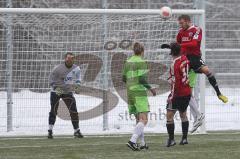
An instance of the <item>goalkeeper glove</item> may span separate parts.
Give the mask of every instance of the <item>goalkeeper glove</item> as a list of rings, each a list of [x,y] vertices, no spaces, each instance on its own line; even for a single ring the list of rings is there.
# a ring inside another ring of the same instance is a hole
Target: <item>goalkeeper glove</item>
[[[74,86],[74,90],[76,94],[79,94],[80,92],[80,81],[76,81],[75,85]]]
[[[63,90],[59,87],[57,87],[54,89],[57,95],[59,96],[63,94]]]

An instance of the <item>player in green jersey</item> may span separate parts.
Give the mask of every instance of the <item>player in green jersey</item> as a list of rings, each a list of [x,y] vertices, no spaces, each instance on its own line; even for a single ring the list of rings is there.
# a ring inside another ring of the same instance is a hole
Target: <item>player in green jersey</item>
[[[144,54],[144,47],[141,43],[135,42],[133,47],[134,55],[127,59],[127,60],[124,65],[123,74],[123,80],[126,84],[127,89],[128,103],[129,112],[130,114],[134,114],[136,118],[136,123],[137,123],[131,138],[129,142],[127,144],[128,147],[135,151],[142,149],[148,149],[148,147],[145,142],[144,139],[144,128],[148,121],[148,117],[149,107],[147,96],[147,90],[150,90],[155,97],[156,93],[156,92],[154,88],[153,88],[148,84],[146,80],[148,71],[147,64],[143,58],[142,58]],[[139,139],[141,140],[141,144],[140,148],[137,144],[137,140]]]

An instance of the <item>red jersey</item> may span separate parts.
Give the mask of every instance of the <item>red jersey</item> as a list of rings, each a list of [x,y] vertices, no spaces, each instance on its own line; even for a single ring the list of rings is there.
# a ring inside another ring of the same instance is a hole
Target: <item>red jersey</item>
[[[189,85],[188,74],[189,66],[189,62],[186,56],[184,55],[182,55],[173,60],[173,62],[172,62],[169,74],[170,75],[169,78],[168,78],[171,85],[171,93],[169,97],[171,99],[175,97],[187,96],[191,95],[191,89]]]
[[[201,51],[200,51],[202,36],[202,29],[199,27],[193,25],[188,28],[189,29],[183,30],[185,29],[180,29],[178,33],[176,38],[178,43],[181,44],[181,53],[185,55],[194,55],[201,56]]]

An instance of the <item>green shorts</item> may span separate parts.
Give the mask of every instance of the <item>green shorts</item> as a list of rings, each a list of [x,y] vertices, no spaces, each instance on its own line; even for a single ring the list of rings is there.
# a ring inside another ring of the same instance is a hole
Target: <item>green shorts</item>
[[[137,115],[139,113],[145,112],[149,112],[149,105],[147,96],[147,92],[145,91],[140,91],[142,92],[136,91],[129,91],[127,92],[128,96],[128,104],[129,114],[132,114]]]
[[[194,88],[196,84],[197,78],[197,74],[193,71],[195,70],[191,69],[190,70],[188,74],[189,82],[189,86],[192,88]]]

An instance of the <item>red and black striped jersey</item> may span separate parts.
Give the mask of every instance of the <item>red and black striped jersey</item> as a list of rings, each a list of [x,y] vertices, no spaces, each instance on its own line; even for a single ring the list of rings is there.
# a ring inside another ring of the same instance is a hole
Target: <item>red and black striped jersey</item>
[[[176,38],[178,43],[181,44],[181,53],[185,55],[192,55],[201,56],[201,49],[200,51],[202,36],[202,29],[199,27],[193,25],[188,28],[189,29],[183,30],[185,29],[180,29],[178,33]]]
[[[170,98],[178,97],[182,96],[186,96],[191,95],[191,89],[189,85],[188,74],[189,66],[189,62],[186,56],[184,55],[182,55],[173,60],[169,73],[169,77],[168,79],[171,85],[171,93]]]

